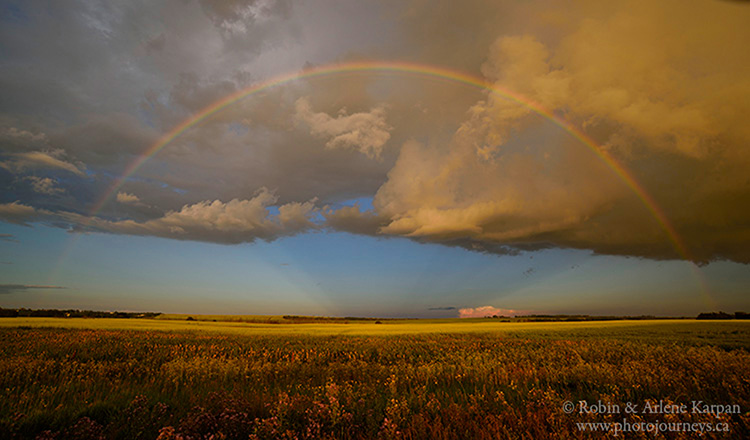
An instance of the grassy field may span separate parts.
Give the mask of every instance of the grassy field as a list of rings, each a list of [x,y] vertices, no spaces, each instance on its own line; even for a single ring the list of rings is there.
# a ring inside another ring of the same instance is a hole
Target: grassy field
[[[741,345],[744,340],[750,345],[750,321],[708,321],[687,319],[671,320],[576,321],[570,322],[505,322],[489,319],[378,320],[355,321],[294,323],[286,321],[280,316],[247,316],[235,317],[224,315],[162,315],[154,319],[62,318],[0,318],[0,328],[13,327],[46,327],[76,329],[141,330],[232,334],[249,336],[258,335],[305,335],[314,336],[355,335],[364,336],[444,333],[528,333],[535,336],[550,335],[562,332],[566,335],[573,333],[595,337],[619,336],[648,337],[652,335],[659,337],[711,339],[712,334],[719,332],[723,340],[728,338]],[[188,322],[187,317],[196,317]]]
[[[291,324],[224,322],[215,317],[186,322],[187,316],[172,315],[171,319],[0,318],[0,438],[148,438],[152,439],[291,438],[510,438],[638,438],[698,438],[698,434],[684,429],[718,429],[722,432],[705,432],[700,438],[750,438],[750,323],[739,321],[703,321],[681,320],[527,323],[498,322],[491,320],[397,320]],[[623,409],[629,403],[643,406],[687,404],[683,413],[588,413],[581,402]],[[593,431],[592,423],[610,423],[647,427],[650,422],[658,432],[640,432]],[[726,414],[693,412],[693,400],[716,405],[733,405]],[[576,410],[566,413],[566,402],[571,402]]]

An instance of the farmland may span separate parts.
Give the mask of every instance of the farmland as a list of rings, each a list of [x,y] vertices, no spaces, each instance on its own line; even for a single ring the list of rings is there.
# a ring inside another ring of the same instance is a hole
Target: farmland
[[[623,409],[629,403],[649,407],[687,404],[688,411],[672,415],[664,411],[628,415],[628,422],[664,422],[723,425],[724,432],[705,432],[701,438],[740,438],[750,436],[750,322],[680,320],[588,322],[510,323],[481,320],[404,321],[273,324],[179,319],[114,319],[0,318],[0,438],[183,438],[604,438],[607,434],[580,428],[579,422],[621,422],[625,414],[581,411],[579,401]],[[630,432],[624,438],[694,438],[697,433],[669,430],[661,432]],[[690,411],[693,401],[729,407],[729,414],[715,414]],[[575,402],[576,411],[564,411],[566,402]],[[733,404],[742,410],[732,414]]]

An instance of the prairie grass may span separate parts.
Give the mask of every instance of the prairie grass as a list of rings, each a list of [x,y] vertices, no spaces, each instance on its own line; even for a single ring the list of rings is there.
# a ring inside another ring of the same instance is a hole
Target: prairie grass
[[[151,439],[248,438],[529,438],[604,438],[604,433],[579,431],[577,421],[615,421],[622,416],[564,413],[564,401],[604,402],[623,406],[628,402],[706,403],[740,405],[743,413],[717,416],[712,414],[644,415],[640,419],[688,422],[727,422],[730,433],[704,434],[702,438],[750,438],[750,325],[742,322],[671,321],[584,323],[530,323],[385,321],[381,323],[276,325],[142,320],[11,318],[0,320],[0,438],[147,438]],[[643,438],[695,438],[695,433],[641,433]]]

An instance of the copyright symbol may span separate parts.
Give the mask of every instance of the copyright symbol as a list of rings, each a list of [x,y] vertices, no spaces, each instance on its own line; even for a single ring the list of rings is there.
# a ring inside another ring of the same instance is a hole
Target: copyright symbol
[[[565,401],[562,406],[563,411],[568,414],[569,414],[573,413],[575,409],[575,405],[573,402],[569,401]]]

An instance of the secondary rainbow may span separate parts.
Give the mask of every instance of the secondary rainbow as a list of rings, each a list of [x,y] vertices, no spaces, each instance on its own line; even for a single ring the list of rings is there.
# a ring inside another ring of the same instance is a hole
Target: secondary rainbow
[[[163,136],[125,169],[122,175],[115,180],[93,207],[90,213],[91,217],[95,216],[130,176],[138,170],[143,164],[187,130],[225,108],[245,98],[268,89],[298,80],[331,75],[362,72],[369,73],[391,73],[421,76],[463,84],[497,95],[515,102],[542,116],[555,124],[580,141],[605,163],[633,192],[643,203],[659,224],[679,255],[687,261],[694,261],[685,245],[663,211],[654,200],[624,167],[614,159],[595,142],[577,128],[541,105],[524,96],[491,83],[483,78],[463,72],[436,66],[404,62],[370,61],[351,62],[330,64],[277,76],[256,84],[227,96],[211,104],[184,121]]]

